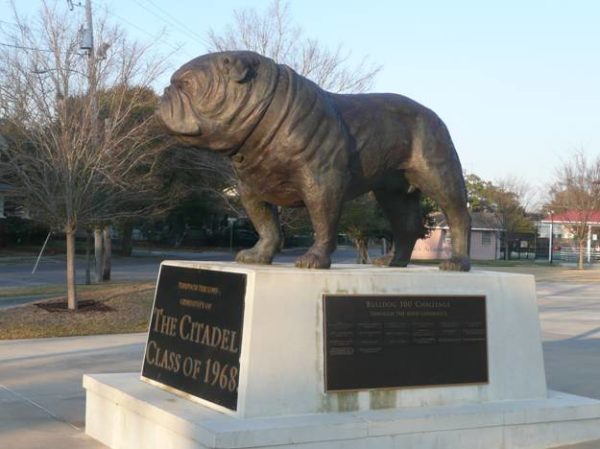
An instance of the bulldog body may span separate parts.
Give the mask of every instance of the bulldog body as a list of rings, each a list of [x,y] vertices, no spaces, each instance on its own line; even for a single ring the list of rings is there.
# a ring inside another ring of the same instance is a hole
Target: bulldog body
[[[338,95],[324,91],[286,66],[275,64],[272,60],[251,52],[227,52],[204,55],[187,63],[174,74],[159,107],[158,115],[168,129],[188,145],[225,153],[231,158],[240,182],[241,200],[260,237],[254,248],[240,252],[235,260],[248,263],[270,263],[280,243],[279,223],[274,205],[308,208],[315,233],[315,243],[295,264],[300,267],[325,268],[330,267],[330,255],[335,248],[337,228],[343,202],[369,191],[373,192],[391,222],[395,250],[382,261],[387,265],[406,266],[421,230],[420,197],[421,191],[434,199],[446,214],[451,229],[453,257],[442,264],[442,269],[469,270],[469,249],[470,219],[466,206],[466,196],[460,163],[445,125],[432,111],[403,96],[391,94]]]

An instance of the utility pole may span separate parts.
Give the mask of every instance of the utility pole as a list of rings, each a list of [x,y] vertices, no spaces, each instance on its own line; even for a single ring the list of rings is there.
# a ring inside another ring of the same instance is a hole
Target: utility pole
[[[93,24],[91,0],[86,0],[85,4],[86,20],[86,27],[81,39],[80,48],[87,52],[88,60],[88,69],[87,73],[88,87],[88,92],[90,103],[90,118],[92,121],[93,137],[93,142],[95,146],[97,122],[96,87],[96,64],[94,48]]]
[[[93,27],[91,0],[86,0],[85,4],[86,20],[86,28],[82,40],[81,48],[87,50],[88,62],[88,69],[87,73],[88,83],[88,90],[91,126],[91,145],[97,149],[97,113],[96,90],[96,66],[94,46]],[[99,227],[94,230],[95,282],[101,282],[103,278],[104,264],[104,251],[103,244],[102,231]]]
[[[81,44],[81,48],[88,51],[88,55],[92,61],[93,59],[93,49],[94,45],[93,38],[93,24],[92,17],[91,0],[86,0],[85,4],[86,16],[86,26],[85,33],[82,40]]]
[[[85,27],[81,36],[80,48],[86,52],[88,60],[87,73],[88,90],[89,112],[89,117],[91,128],[91,144],[95,149],[97,146],[97,119],[98,113],[97,109],[96,88],[97,79],[96,66],[96,55],[94,49],[93,18],[91,0],[85,0],[85,12],[86,22]],[[104,257],[102,232],[100,228],[94,230],[94,248],[95,270],[95,278],[96,282],[101,282],[103,277],[104,265]]]

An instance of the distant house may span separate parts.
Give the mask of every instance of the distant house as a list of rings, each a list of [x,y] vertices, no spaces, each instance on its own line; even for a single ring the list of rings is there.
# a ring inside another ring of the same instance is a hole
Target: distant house
[[[501,249],[501,234],[503,230],[494,214],[487,213],[471,212],[472,221],[471,232],[471,258],[478,260],[493,260],[499,258]],[[412,258],[425,260],[430,259],[446,259],[451,257],[451,239],[449,229],[445,216],[441,213],[437,213],[433,216],[434,222],[430,234],[427,238],[418,240],[413,251]]]

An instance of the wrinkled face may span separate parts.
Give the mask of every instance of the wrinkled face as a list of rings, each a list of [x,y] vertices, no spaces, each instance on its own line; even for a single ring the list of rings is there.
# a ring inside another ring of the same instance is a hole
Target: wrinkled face
[[[246,108],[256,68],[259,64],[258,55],[247,52],[229,52],[210,54],[195,59],[184,65],[173,74],[170,85],[165,90],[157,111],[157,115],[169,132],[187,143],[216,150],[227,150],[236,144],[237,135],[232,126],[235,119]]]

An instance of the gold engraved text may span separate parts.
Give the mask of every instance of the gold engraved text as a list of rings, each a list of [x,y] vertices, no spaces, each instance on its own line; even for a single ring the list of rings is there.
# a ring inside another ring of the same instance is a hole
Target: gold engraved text
[[[208,310],[209,312],[212,308],[213,304],[200,300],[196,300],[184,298],[180,299],[179,304],[183,306],[191,307],[203,310]]]
[[[221,295],[221,292],[219,288],[200,284],[184,282],[178,282],[178,288],[181,290],[192,291],[197,292],[214,295]]]

